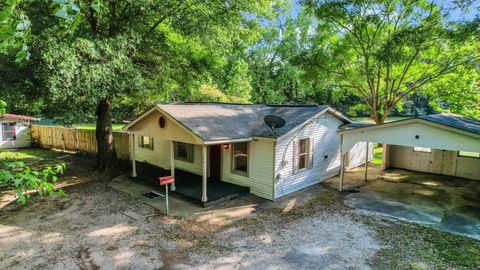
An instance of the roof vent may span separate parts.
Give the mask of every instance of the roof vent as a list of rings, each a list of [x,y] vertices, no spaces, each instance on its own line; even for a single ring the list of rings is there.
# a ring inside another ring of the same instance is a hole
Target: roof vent
[[[284,119],[278,116],[274,115],[268,115],[264,117],[264,121],[267,126],[271,129],[271,133],[268,135],[276,135],[276,133],[275,129],[283,127],[286,123]]]

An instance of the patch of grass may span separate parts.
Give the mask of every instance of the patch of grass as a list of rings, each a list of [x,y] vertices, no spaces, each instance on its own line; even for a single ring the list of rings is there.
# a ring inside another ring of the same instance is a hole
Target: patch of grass
[[[373,164],[377,165],[381,165],[382,163],[382,161],[383,147],[379,147],[378,144],[375,144],[374,147],[374,152],[373,161],[372,159]]]
[[[389,222],[382,224],[373,224],[373,228],[377,229],[379,240],[386,246],[378,252],[370,262],[374,269],[479,269],[480,265],[480,241],[466,237],[452,234],[427,227],[417,225],[403,224],[396,224]]]
[[[89,123],[85,124],[75,124],[74,127],[78,129],[91,130],[96,130],[96,124],[94,123]],[[112,129],[115,130],[121,130],[125,125],[126,124],[122,124],[114,123],[112,125]]]
[[[52,159],[62,155],[64,155],[64,153],[49,150],[41,149],[30,148],[26,149],[22,149],[8,150],[0,151],[0,162],[7,161],[24,161],[22,162],[38,161],[48,159]]]
[[[94,123],[84,123],[80,124],[74,124],[73,127],[77,129],[86,130],[96,130],[96,124]],[[112,123],[112,129],[115,130],[120,130],[127,124],[116,123]],[[53,126],[60,127],[65,127],[65,126],[58,124],[57,125],[53,125]]]

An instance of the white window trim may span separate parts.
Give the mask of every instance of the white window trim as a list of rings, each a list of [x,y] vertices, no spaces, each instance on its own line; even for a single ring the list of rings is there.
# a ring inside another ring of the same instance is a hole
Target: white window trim
[[[426,153],[430,153],[432,152],[432,148],[426,147],[413,147],[413,151],[415,152]]]
[[[231,173],[238,175],[247,177],[249,176],[250,166],[249,161],[250,163],[250,143],[248,142],[239,142],[239,143],[235,143],[231,144]],[[245,143],[247,146],[247,155],[246,153],[247,161],[247,170],[246,172],[241,170],[236,169],[235,164],[235,144],[241,144],[241,143]]]
[[[194,163],[195,157],[195,148],[194,144],[187,143],[181,142],[175,142],[174,155],[175,160],[181,161],[183,162]],[[185,144],[187,148],[187,156],[186,158],[182,157],[179,157],[178,154],[179,153],[178,148],[179,143],[181,144]]]
[[[17,123],[15,122],[3,122],[5,123],[1,123],[2,128],[1,129],[1,137],[2,141],[16,141],[18,139],[17,136]],[[13,138],[5,139],[5,132],[6,134],[4,127],[8,125],[12,125],[13,127],[13,133],[14,137]]]
[[[155,148],[154,141],[154,137],[144,136],[140,136],[142,135],[138,136],[138,146],[139,148],[151,151],[154,151],[154,146]],[[144,138],[147,137],[150,139],[150,145],[152,146],[146,147],[144,144]]]
[[[293,170],[295,174],[298,173],[309,170],[309,169],[313,168],[314,156],[313,157],[314,149],[314,142],[312,138],[303,138],[296,140],[294,143],[294,156],[293,161],[294,170]],[[307,140],[306,151],[306,153],[302,154],[298,154],[299,148],[300,150],[299,143],[303,140]],[[298,166],[298,160],[300,156],[301,155],[306,155],[306,160],[305,158],[306,166],[303,168],[299,169]]]
[[[458,151],[457,154],[458,157],[467,158],[480,159],[480,152],[476,152],[464,151]],[[462,155],[461,152],[472,153],[476,153],[479,155],[477,156],[472,156],[466,155]]]

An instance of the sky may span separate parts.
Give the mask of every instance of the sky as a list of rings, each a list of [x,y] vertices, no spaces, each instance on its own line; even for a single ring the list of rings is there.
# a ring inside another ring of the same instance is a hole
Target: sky
[[[461,10],[457,8],[453,9],[452,8],[454,5],[455,0],[434,0],[434,2],[440,5],[450,9],[448,12],[450,19],[456,21],[470,20],[474,18],[480,13],[480,0],[472,0],[472,3],[467,12]],[[300,4],[301,0],[292,0],[293,4],[292,14],[295,18],[300,11],[301,6]]]

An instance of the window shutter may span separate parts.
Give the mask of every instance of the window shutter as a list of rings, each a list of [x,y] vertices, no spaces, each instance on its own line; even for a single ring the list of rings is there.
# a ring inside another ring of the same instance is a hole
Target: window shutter
[[[152,136],[150,139],[150,146],[151,150],[154,150],[154,139]]]
[[[309,147],[309,168],[312,168],[314,163],[314,141],[313,139],[309,139],[308,141]]]
[[[192,144],[190,144],[188,148],[188,161],[193,163],[194,161],[194,145]]]
[[[138,136],[138,145],[139,147],[143,147],[143,143],[142,145],[143,140],[143,136]]]

